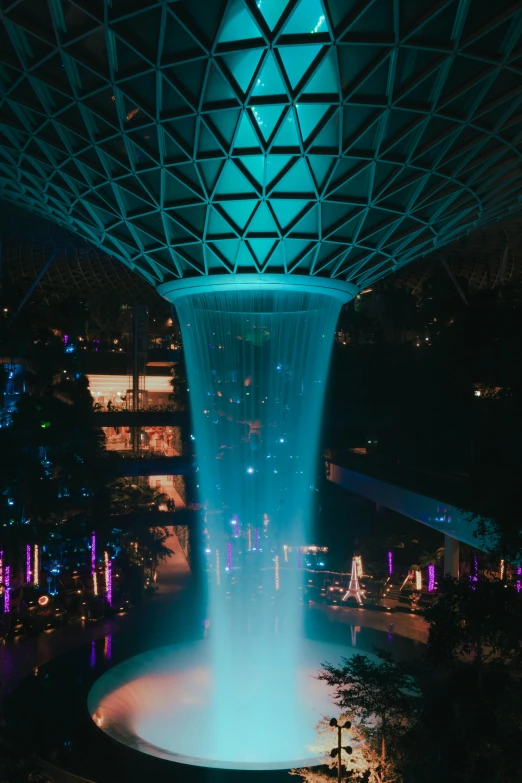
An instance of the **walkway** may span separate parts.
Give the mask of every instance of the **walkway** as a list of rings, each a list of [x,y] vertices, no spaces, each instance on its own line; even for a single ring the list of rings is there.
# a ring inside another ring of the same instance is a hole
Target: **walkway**
[[[327,474],[328,479],[353,493],[433,528],[457,540],[476,548],[478,541],[474,536],[475,524],[469,520],[469,512],[438,499],[414,491],[374,476],[332,463],[328,463]],[[359,470],[364,471],[367,465],[363,456],[357,463]]]

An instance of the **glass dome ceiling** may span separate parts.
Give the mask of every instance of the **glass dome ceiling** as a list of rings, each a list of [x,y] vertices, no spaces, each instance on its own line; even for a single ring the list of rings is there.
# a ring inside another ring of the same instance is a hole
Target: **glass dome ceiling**
[[[0,18],[0,195],[76,231],[156,284],[182,277],[219,273],[278,272],[326,276],[363,286],[479,225],[502,218],[518,206],[521,180],[522,9],[510,0],[182,0],[176,2],[145,0],[19,0],[4,3]]]

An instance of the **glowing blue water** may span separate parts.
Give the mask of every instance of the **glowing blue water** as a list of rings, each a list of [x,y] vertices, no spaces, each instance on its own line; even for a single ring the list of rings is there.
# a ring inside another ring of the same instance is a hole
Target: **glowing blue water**
[[[205,510],[204,546],[207,560],[209,636],[214,687],[208,740],[213,757],[237,758],[237,728],[255,716],[260,748],[264,748],[263,727],[269,726],[276,708],[280,730],[270,734],[274,757],[284,756],[284,745],[298,743],[303,729],[298,714],[298,660],[301,641],[300,602],[303,575],[300,547],[311,544],[320,425],[333,336],[340,305],[339,301],[321,294],[295,293],[220,292],[187,296],[176,303],[185,350],[198,463],[199,495]]]

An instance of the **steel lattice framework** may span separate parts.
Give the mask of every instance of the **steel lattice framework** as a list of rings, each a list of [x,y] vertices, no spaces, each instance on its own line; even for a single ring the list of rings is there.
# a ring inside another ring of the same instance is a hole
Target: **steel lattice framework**
[[[329,276],[363,286],[477,226],[499,219],[518,206],[522,170],[519,145],[522,127],[522,3],[511,0],[111,0],[4,0],[0,14],[0,195],[73,229],[156,284],[181,277],[228,272],[282,272]]]

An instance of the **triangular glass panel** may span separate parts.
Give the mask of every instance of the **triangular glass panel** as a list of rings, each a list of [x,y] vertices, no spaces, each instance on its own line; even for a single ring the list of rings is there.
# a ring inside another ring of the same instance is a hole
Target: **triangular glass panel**
[[[282,114],[286,108],[285,106],[273,105],[265,105],[257,107],[250,107],[255,121],[259,127],[265,141],[268,141],[272,134]]]
[[[265,264],[262,270],[264,273],[269,265],[269,267],[274,270],[281,270],[285,269],[285,263],[284,259],[283,252],[282,242],[279,242],[272,253],[271,253],[267,264]]]
[[[238,168],[233,161],[229,160],[226,163],[221,173],[215,193],[221,195],[227,195],[247,193],[252,193],[252,187],[248,181]]]
[[[204,205],[198,206],[194,206],[178,207],[174,212],[173,210],[172,215],[186,226],[188,230],[191,230],[199,236],[203,235],[206,218],[207,207]]]
[[[340,87],[338,77],[338,73],[336,57],[334,51],[330,51],[319,66],[303,91],[303,95],[312,94],[338,94]]]
[[[299,159],[296,163],[277,185],[273,192],[297,193],[299,194],[308,193],[315,193],[315,187],[310,173],[303,159]]]
[[[298,134],[298,127],[293,112],[288,112],[274,140],[274,147],[293,148],[300,148],[300,142]]]
[[[238,121],[240,111],[235,109],[223,110],[214,112],[210,112],[204,115],[205,122],[209,124],[213,133],[215,127],[215,135],[220,138],[226,149],[230,148],[232,140]]]
[[[265,160],[267,159],[262,155],[246,155],[240,159],[242,164],[245,167],[259,185],[263,188],[264,182]]]
[[[270,154],[266,159],[266,181],[268,186],[271,187],[273,181],[288,164],[292,160],[292,156],[284,155],[278,155]]]
[[[297,236],[301,234],[309,235],[313,237],[318,237],[318,206],[315,206],[307,212],[291,230],[290,237]]]
[[[220,172],[223,165],[223,160],[208,160],[198,162],[198,167],[203,179],[208,195],[212,192]]]
[[[297,258],[297,261],[293,262],[286,261],[286,272],[291,273],[298,267],[305,269],[310,273],[315,255],[315,247],[303,256]]]
[[[366,166],[362,171],[356,174],[340,187],[336,190],[335,195],[357,201],[361,199],[364,200],[370,196],[369,190],[371,181],[370,176],[371,170],[371,166]]]
[[[310,240],[290,239],[286,239],[284,242],[284,250],[286,255],[287,263],[290,264],[294,263],[299,257],[307,253],[310,249]]]
[[[271,200],[271,207],[282,229],[285,230],[300,213],[309,205],[310,201],[299,199],[274,199]]]
[[[194,193],[167,171],[164,172],[163,202],[166,207],[167,206],[189,201],[193,201],[195,197]]]
[[[208,61],[205,57],[188,63],[182,63],[169,68],[164,71],[166,78],[171,80],[176,87],[184,95],[195,104],[199,102],[208,65]]]
[[[191,233],[178,222],[165,213],[163,215],[163,220],[169,241],[173,244],[184,241],[190,240],[194,241],[194,233],[201,239],[201,232],[194,231]],[[180,221],[182,217],[183,210],[179,210]],[[178,217],[178,213],[176,213],[176,217]]]
[[[260,31],[244,3],[243,0],[231,0],[228,5],[221,27],[218,37],[217,43],[247,40],[261,37]]]
[[[218,235],[229,235],[232,233],[232,229],[225,219],[212,207],[210,206],[207,224],[206,235],[207,239],[210,237],[214,237]]]
[[[275,224],[274,219],[265,201],[259,204],[259,205],[257,210],[248,227],[248,235],[255,233],[278,233],[276,224]]]
[[[283,30],[284,34],[309,34],[324,33],[328,32],[328,26],[321,0],[302,0],[292,14],[289,20]]]
[[[278,49],[289,81],[292,87],[295,88],[321,50],[321,45],[304,45],[300,46],[283,46]]]
[[[203,274],[206,274],[207,270],[204,258],[203,246],[200,244],[184,245],[183,248],[178,248],[178,255],[183,257],[184,262]]]
[[[308,163],[312,170],[313,176],[319,190],[321,189],[327,180],[336,159],[330,156],[324,155],[309,155],[307,158]]]
[[[244,51],[235,52],[225,55],[220,58],[243,93],[246,93],[252,80],[264,51],[263,49],[249,49]]]
[[[223,156],[226,155],[218,140],[202,122],[200,124],[197,145],[197,153],[198,157]]]
[[[168,129],[177,140],[183,148],[190,152],[192,151],[194,145],[194,141],[196,125],[196,120],[193,116],[170,120],[168,124]]]
[[[289,0],[257,0],[257,5],[270,30],[274,29],[282,14],[288,4]]]
[[[296,106],[298,115],[300,128],[301,128],[301,135],[304,140],[308,139],[311,134],[320,122],[326,113],[330,108],[330,104],[312,104],[300,103]]]
[[[208,75],[206,84],[204,102],[206,103],[219,103],[232,100],[236,100],[235,95],[229,83],[218,69],[214,63],[212,63]]]
[[[232,272],[233,270],[227,261],[222,259],[214,250],[213,246],[205,244],[204,248],[207,270],[217,270],[223,272]]]
[[[255,263],[251,253],[250,249],[245,242],[241,242],[239,248],[235,262],[235,268],[252,268]]]
[[[240,244],[240,240],[236,239],[227,239],[225,240],[217,240],[212,242],[212,244],[215,248],[227,261],[231,268],[234,266]]]
[[[259,149],[260,147],[259,141],[252,127],[251,121],[246,111],[244,112],[240,121],[240,125],[234,143],[234,148],[247,149],[255,148]]]
[[[240,199],[242,200],[224,201],[219,203],[220,208],[227,214],[235,226],[241,231],[243,231],[255,208],[258,202],[253,199]]]
[[[187,112],[189,109],[189,105],[177,90],[173,87],[168,79],[163,76],[161,84],[161,111],[162,117],[175,115]]]
[[[117,187],[116,183],[113,183],[113,188],[117,189],[120,198],[127,213],[149,212],[152,208],[150,204],[125,189]]]
[[[249,246],[250,246],[257,261],[261,265],[267,261],[270,254],[278,241],[271,238],[267,239],[256,238],[248,241]]]
[[[321,210],[321,215],[323,231],[329,231],[336,226],[348,221],[355,210],[358,217],[361,213],[361,210],[344,204],[339,204],[326,201],[322,203]]]
[[[165,25],[163,39],[163,43],[161,49],[162,55],[162,65],[166,65],[177,60],[186,59],[184,60],[192,59],[204,53],[199,44],[180,23],[169,10],[167,6],[167,11],[165,15]]]
[[[263,96],[286,95],[286,89],[282,78],[274,58],[273,54],[269,52],[261,71],[257,79],[252,95],[255,96]]]

